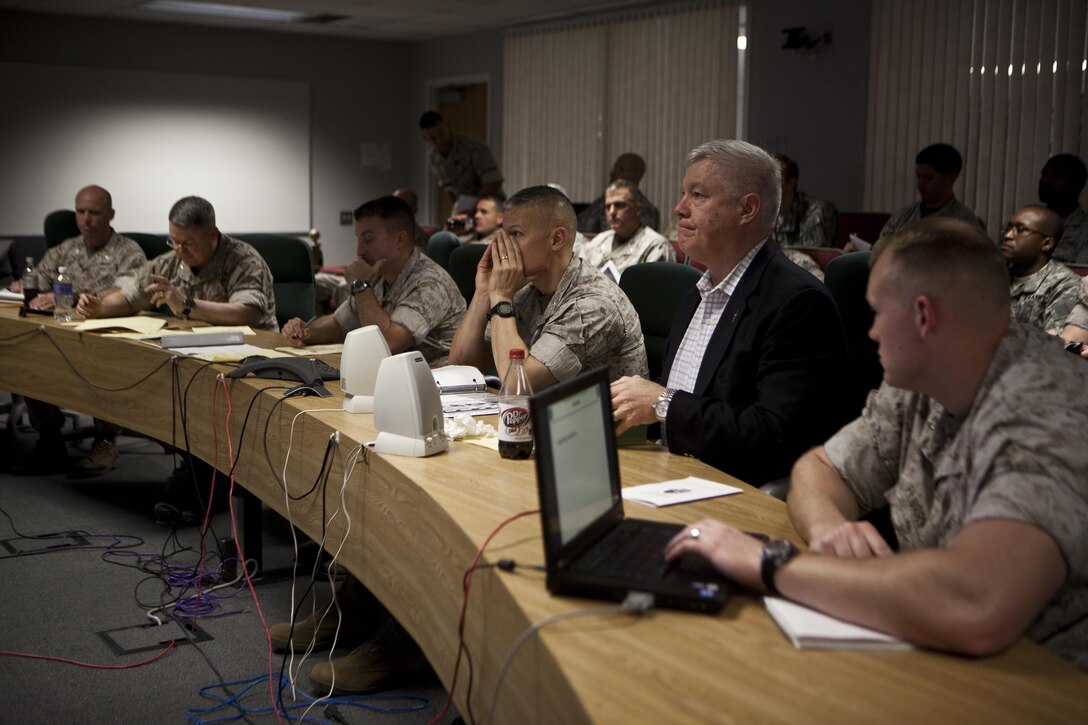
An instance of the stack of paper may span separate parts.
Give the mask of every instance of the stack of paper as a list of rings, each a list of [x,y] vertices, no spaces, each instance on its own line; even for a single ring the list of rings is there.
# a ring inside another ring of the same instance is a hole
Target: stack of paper
[[[910,643],[897,637],[864,627],[846,622],[788,600],[772,597],[763,597],[767,611],[797,649],[876,650],[904,650],[913,648]]]

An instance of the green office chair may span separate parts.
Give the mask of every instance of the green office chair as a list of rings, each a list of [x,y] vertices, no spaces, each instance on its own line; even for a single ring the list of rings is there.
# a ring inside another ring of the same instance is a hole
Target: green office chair
[[[428,257],[429,257],[445,269],[449,271],[449,259],[452,252],[460,246],[460,242],[456,236],[450,232],[446,231],[441,231],[435,233],[429,238],[426,251]]]
[[[876,343],[868,337],[868,333],[873,321],[873,313],[865,298],[865,294],[869,273],[869,251],[844,254],[831,260],[825,270],[825,284],[835,301],[844,330],[847,348],[847,363],[849,367],[849,378],[853,383],[852,389],[843,392],[851,400],[851,409],[860,413],[870,390],[879,387],[883,377],[883,369],[879,359]]]
[[[72,210],[63,209],[51,212],[45,216],[43,230],[46,241],[47,247],[51,248],[70,238],[81,235],[76,219],[76,213]]]
[[[481,258],[489,246],[485,244],[467,244],[453,249],[450,255],[448,272],[454,280],[466,300],[466,304],[470,304],[475,292],[475,275]]]
[[[138,243],[143,251],[147,259],[151,260],[164,253],[171,250],[167,240],[167,235],[135,232],[122,232],[121,235],[129,238]]]
[[[702,273],[694,267],[672,262],[648,262],[634,265],[626,269],[621,276],[619,286],[627,295],[639,316],[647,353],[650,379],[657,380],[661,373],[665,342],[671,330],[673,318],[682,299],[695,285]]]
[[[314,316],[316,297],[312,254],[310,245],[297,237],[280,234],[257,234],[238,234],[233,236],[252,245],[264,258],[272,273],[278,325],[282,326],[294,316],[308,321]]]

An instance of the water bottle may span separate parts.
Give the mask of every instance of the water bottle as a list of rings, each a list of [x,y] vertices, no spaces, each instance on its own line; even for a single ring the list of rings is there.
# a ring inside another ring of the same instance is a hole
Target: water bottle
[[[529,407],[529,398],[533,393],[524,367],[525,351],[521,349],[510,349],[509,354],[509,366],[501,385],[499,396],[499,453],[503,458],[514,459],[526,459],[533,453],[533,433]]]
[[[54,320],[58,322],[70,322],[72,318],[73,298],[73,288],[72,281],[65,266],[58,267],[58,273],[53,285],[54,301]]]
[[[35,267],[33,257],[27,257],[25,267],[22,276],[24,299],[24,305],[29,306],[31,300],[39,294],[38,283],[38,276]]]

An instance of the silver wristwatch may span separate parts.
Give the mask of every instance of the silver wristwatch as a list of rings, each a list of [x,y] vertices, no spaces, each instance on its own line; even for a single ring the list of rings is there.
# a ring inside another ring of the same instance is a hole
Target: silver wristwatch
[[[676,389],[666,389],[657,399],[653,405],[653,412],[658,422],[664,423],[667,417],[669,405],[676,392]]]
[[[350,286],[350,291],[352,296],[364,291],[371,286],[369,282],[363,279],[355,279]]]

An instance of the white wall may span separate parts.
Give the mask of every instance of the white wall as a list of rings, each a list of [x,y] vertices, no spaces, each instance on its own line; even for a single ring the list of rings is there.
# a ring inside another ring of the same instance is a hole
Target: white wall
[[[217,221],[226,229],[241,231],[272,229],[303,231],[310,229],[310,137],[309,86],[307,82],[158,73],[154,72],[0,62],[0,85],[8,108],[24,109],[22,113],[0,113],[0,156],[8,169],[19,169],[19,182],[10,193],[0,195],[0,216],[7,231],[30,236],[41,231],[43,217],[66,198],[70,209],[74,190],[93,182],[106,188],[119,199],[125,231],[163,230],[164,212],[178,199],[196,192],[221,205]]]
[[[246,78],[304,82],[310,88],[310,224],[320,229],[328,263],[345,263],[353,259],[355,243],[350,226],[339,225],[339,211],[353,209],[365,200],[390,192],[402,181],[394,170],[407,164],[405,116],[410,91],[407,74],[409,47],[403,44],[202,27],[27,14],[4,11],[0,13],[0,62],[39,64],[220,77],[226,85],[237,84],[242,93]],[[391,148],[390,169],[361,168],[360,144],[386,144]],[[0,194],[8,195],[21,185],[22,170],[4,164]],[[75,188],[56,199],[42,199],[50,209],[72,206]],[[131,228],[124,217],[125,199],[115,196],[116,229]],[[229,219],[231,199],[208,196],[222,219]],[[33,109],[20,109],[4,103],[4,114],[33,113]],[[0,234],[18,234],[21,230],[7,228],[7,220],[0,217]],[[65,158],[41,158],[42,165],[64,165]],[[149,231],[165,231],[168,207],[161,209],[162,227]],[[178,164],[187,162],[185,149],[178,149]],[[258,231],[302,231],[269,226]],[[184,86],[179,85],[178,101],[185,102]],[[123,147],[113,151],[120,156],[134,152]],[[276,208],[277,199],[268,199],[269,210]],[[63,87],[52,91],[63,97]],[[74,107],[69,110],[75,116],[81,109]]]

